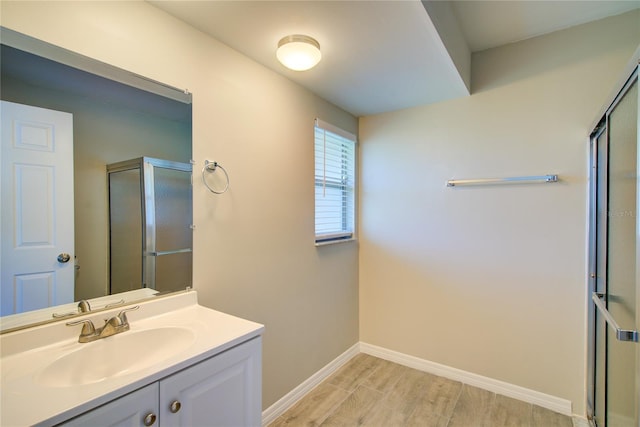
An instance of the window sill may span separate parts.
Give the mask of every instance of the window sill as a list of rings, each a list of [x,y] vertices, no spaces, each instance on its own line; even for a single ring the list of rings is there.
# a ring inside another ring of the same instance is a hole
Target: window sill
[[[351,237],[353,238],[346,239],[326,240],[328,241],[315,242],[315,246],[318,247],[331,245],[357,241],[356,237]]]

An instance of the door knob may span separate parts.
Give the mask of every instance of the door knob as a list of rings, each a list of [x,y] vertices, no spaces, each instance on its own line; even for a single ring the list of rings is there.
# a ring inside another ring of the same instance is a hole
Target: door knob
[[[57,258],[57,261],[61,263],[66,263],[70,260],[71,256],[67,253],[60,253]]]

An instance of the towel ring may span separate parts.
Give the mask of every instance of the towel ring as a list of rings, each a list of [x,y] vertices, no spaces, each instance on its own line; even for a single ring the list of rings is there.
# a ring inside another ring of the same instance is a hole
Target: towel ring
[[[214,161],[205,160],[203,169],[202,170],[202,179],[204,184],[208,190],[215,194],[223,194],[228,190],[230,181],[229,176],[225,168],[221,166],[218,162]],[[212,188],[207,184],[205,177],[205,172],[215,172],[217,168],[220,168],[223,172],[225,176],[226,180],[226,185],[223,189],[219,191]]]

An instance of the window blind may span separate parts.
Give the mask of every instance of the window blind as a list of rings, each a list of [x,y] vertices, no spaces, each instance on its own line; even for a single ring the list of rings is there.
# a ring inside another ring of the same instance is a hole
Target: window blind
[[[355,147],[356,139],[354,135],[316,119],[315,126],[315,235],[316,243],[322,243],[353,238],[355,226]]]

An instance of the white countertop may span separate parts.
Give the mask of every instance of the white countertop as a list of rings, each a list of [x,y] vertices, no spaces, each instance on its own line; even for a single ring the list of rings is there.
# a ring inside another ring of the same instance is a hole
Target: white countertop
[[[248,340],[261,336],[264,329],[262,325],[197,305],[196,291],[190,291],[142,303],[137,311],[127,313],[131,329],[121,334],[161,327],[181,327],[191,329],[196,336],[192,344],[183,350],[140,370],[93,383],[68,387],[43,386],[36,381],[36,377],[50,364],[57,359],[82,346],[90,345],[77,343],[80,326],[67,327],[64,321],[0,335],[0,375],[1,381],[0,426],[7,427],[34,425],[51,425],[61,422],[160,379]],[[94,320],[95,325],[101,325],[104,318],[117,314],[121,308],[82,317]]]

